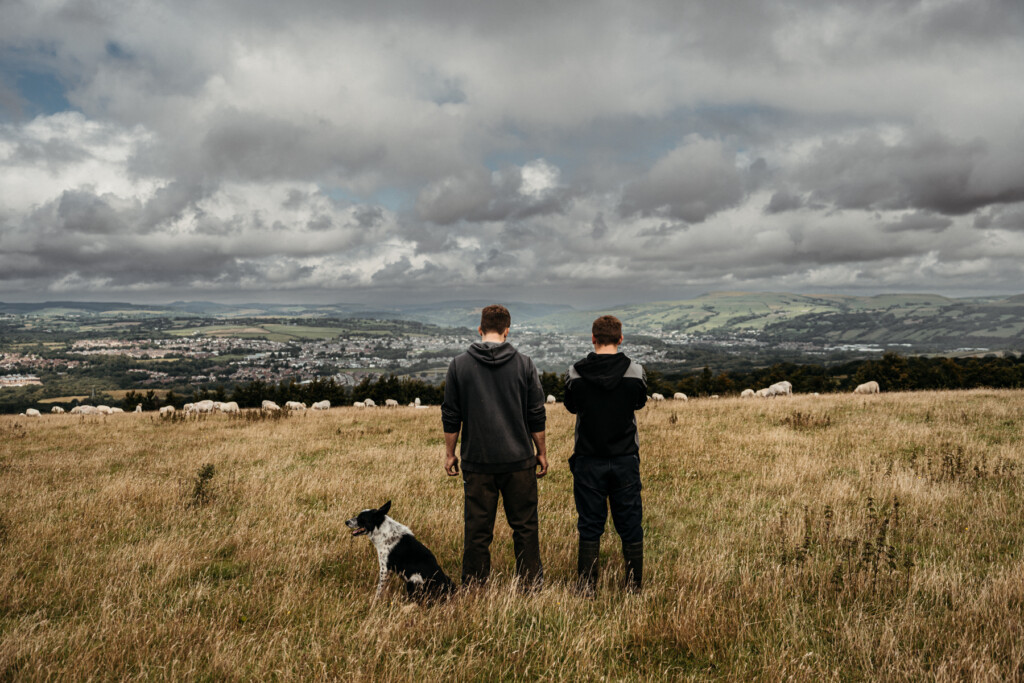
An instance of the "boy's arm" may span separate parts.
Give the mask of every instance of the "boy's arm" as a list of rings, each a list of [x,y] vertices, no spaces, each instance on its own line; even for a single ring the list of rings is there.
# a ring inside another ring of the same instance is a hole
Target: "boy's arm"
[[[647,397],[647,390],[646,371],[641,367],[641,373],[640,381],[637,385],[638,389],[637,401],[634,410],[640,410],[646,405]]]
[[[455,371],[455,361],[453,360],[450,365],[446,377],[444,395],[441,410],[446,449],[445,462],[445,469],[449,476],[455,476],[458,472],[458,460],[455,454],[455,449],[461,429],[462,421],[461,410],[459,404],[459,395],[457,377]]]
[[[565,388],[564,403],[565,408],[572,414],[576,414],[577,410],[576,399],[573,388],[575,383],[574,380],[574,369],[571,367],[565,374],[564,384]]]

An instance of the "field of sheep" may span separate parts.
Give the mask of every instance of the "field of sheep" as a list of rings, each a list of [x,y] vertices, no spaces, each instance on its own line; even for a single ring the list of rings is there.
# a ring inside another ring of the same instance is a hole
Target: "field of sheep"
[[[596,599],[574,593],[575,519],[568,468],[574,422],[561,405],[548,406],[549,475],[540,484],[541,541],[547,581],[540,593],[521,596],[511,579],[511,537],[499,512],[491,584],[432,607],[410,604],[395,579],[379,602],[373,600],[378,560],[368,540],[350,536],[343,522],[359,510],[393,500],[391,515],[412,528],[454,578],[461,562],[461,481],[444,475],[439,409],[337,409],[272,417],[251,413],[163,419],[155,415],[0,417],[0,681],[52,679],[323,680],[599,680],[762,679],[1008,680],[1024,678],[1024,391],[964,392],[666,401],[640,411],[646,539],[646,586],[640,595],[623,594],[618,539],[610,525],[602,549],[602,579]]]

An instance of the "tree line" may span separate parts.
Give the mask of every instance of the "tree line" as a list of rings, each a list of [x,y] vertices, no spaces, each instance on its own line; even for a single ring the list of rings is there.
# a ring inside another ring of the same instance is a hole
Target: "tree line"
[[[746,371],[712,371],[709,366],[695,372],[680,372],[667,365],[646,367],[649,393],[660,393],[668,397],[678,391],[691,396],[736,395],[746,388],[759,389],[782,380],[791,382],[795,393],[819,393],[850,392],[859,384],[873,380],[879,383],[883,391],[898,391],[991,388],[1024,388],[1024,355],[990,356],[980,358],[906,357],[889,351],[878,359],[854,361],[833,365],[800,364],[785,362]],[[444,385],[391,375],[374,379],[366,378],[353,387],[342,385],[331,378],[302,383],[292,380],[273,382],[257,380],[231,387],[217,386],[196,389],[189,393],[168,392],[165,396],[153,391],[129,391],[121,401],[99,392],[87,403],[118,406],[129,412],[141,403],[147,412],[169,404],[179,409],[186,403],[202,400],[235,401],[243,408],[259,407],[263,400],[271,400],[281,405],[288,401],[299,401],[307,404],[326,399],[335,407],[370,398],[379,404],[390,398],[405,406],[418,398],[426,405],[438,405],[443,401]],[[0,392],[0,413],[19,413],[32,406],[46,413],[52,404],[40,404],[34,395]],[[544,371],[541,381],[545,395],[554,395],[558,401],[564,400],[564,374]],[[60,405],[66,409],[78,405],[76,401]]]

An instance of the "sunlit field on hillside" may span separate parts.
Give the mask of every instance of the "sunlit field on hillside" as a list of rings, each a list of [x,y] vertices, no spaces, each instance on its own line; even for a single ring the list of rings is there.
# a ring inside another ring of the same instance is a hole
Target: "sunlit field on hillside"
[[[434,551],[449,576],[459,577],[461,555],[461,480],[445,477],[439,410],[342,408],[264,420],[211,416],[172,421],[144,415],[0,417],[0,680],[164,678],[182,679],[507,680],[836,679],[1024,679],[1024,486],[1024,391],[961,392],[710,400],[656,403],[640,412],[646,539],[646,587],[640,595],[624,594],[618,539],[610,525],[602,546],[602,577],[596,600],[575,594],[576,538],[568,459],[574,422],[561,405],[549,406],[548,438],[551,473],[540,484],[541,541],[547,581],[541,592],[526,597],[514,590],[510,534],[499,512],[490,585],[429,608],[408,602],[398,580],[374,603],[377,557],[367,539],[350,537],[343,521],[361,509],[393,500],[391,514]]]

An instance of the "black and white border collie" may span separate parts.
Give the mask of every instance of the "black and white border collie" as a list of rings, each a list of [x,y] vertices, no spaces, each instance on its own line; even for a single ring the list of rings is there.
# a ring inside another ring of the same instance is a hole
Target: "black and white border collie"
[[[432,552],[416,539],[409,528],[386,515],[392,505],[389,501],[380,508],[363,510],[355,517],[346,521],[354,536],[368,535],[377,550],[379,562],[379,576],[376,592],[378,596],[382,591],[389,571],[399,575],[405,582],[407,592],[411,597],[433,599],[449,596],[456,586],[441,568]]]

